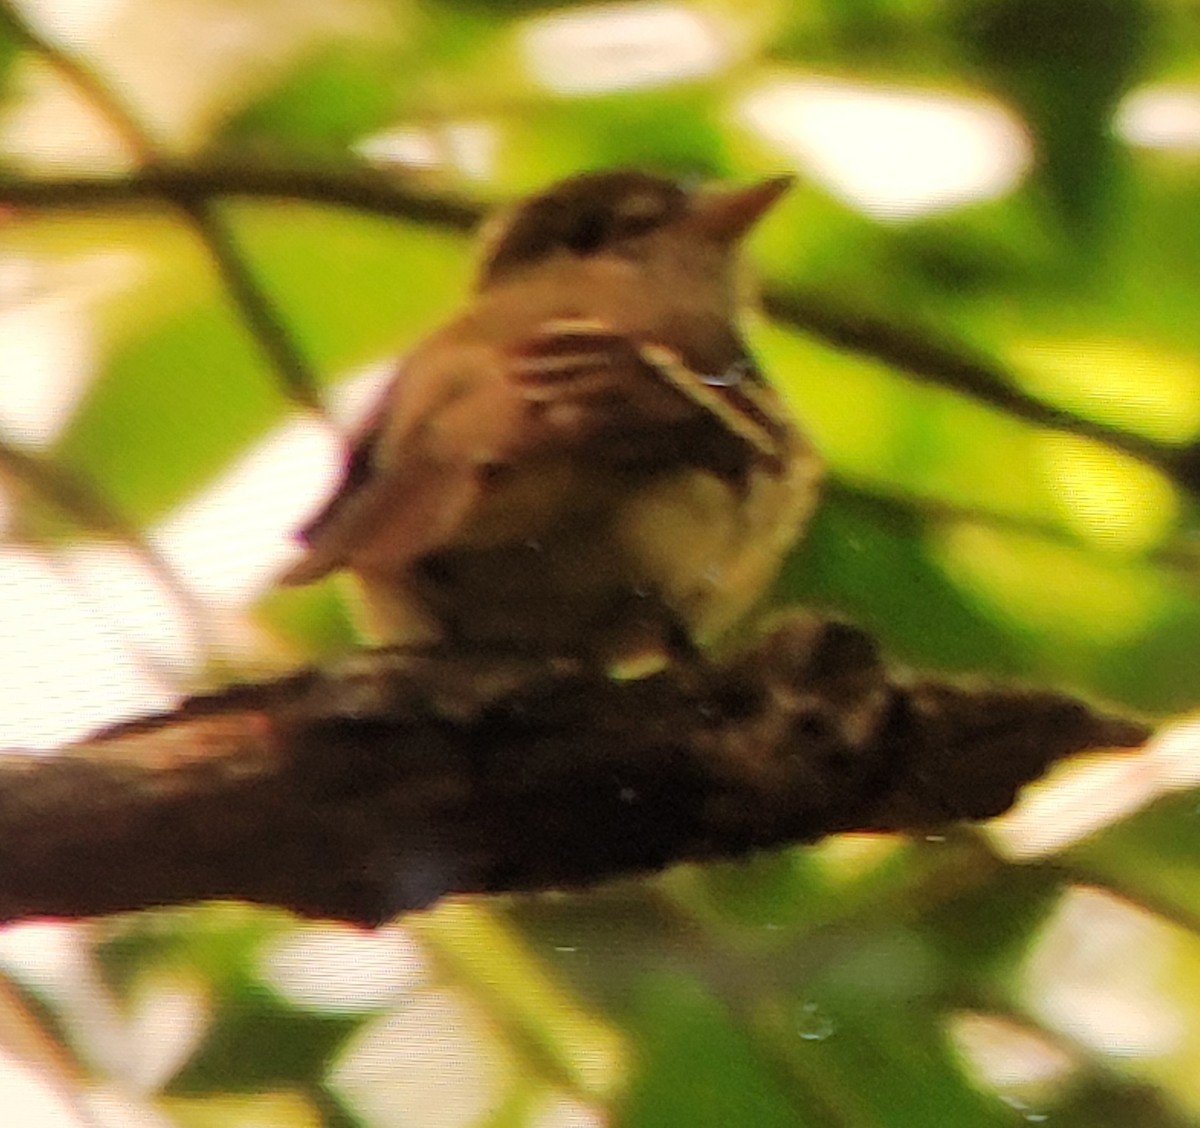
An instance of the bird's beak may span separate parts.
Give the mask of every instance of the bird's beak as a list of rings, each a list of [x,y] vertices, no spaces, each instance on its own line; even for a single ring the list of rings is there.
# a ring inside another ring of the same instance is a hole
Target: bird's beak
[[[794,183],[794,177],[784,174],[744,188],[706,191],[700,193],[682,226],[699,235],[725,242],[733,242],[743,237],[760,218]]]

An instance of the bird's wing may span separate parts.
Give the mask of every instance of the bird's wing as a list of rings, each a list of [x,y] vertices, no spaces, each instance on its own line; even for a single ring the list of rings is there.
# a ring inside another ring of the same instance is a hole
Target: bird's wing
[[[692,463],[736,480],[756,464],[782,462],[786,433],[770,391],[737,341],[723,349],[712,373],[696,369],[677,351],[655,342],[636,341],[595,321],[549,321],[517,345],[502,351],[479,345],[444,345],[416,358],[402,369],[352,446],[337,493],[300,534],[308,552],[281,578],[288,585],[310,582],[348,563],[394,571],[436,548],[451,544],[467,519],[514,493],[519,467],[568,462],[647,469]],[[530,517],[545,520],[556,499],[538,487],[524,476],[520,503],[543,507]]]
[[[514,373],[527,401],[545,416],[542,440],[561,441],[563,431],[572,430],[578,443],[596,447],[595,456],[607,462],[654,463],[660,460],[693,464],[722,473],[743,472],[753,462],[778,467],[785,457],[789,431],[779,398],[763,380],[743,343],[730,330],[707,343],[703,359],[653,339],[636,339],[614,331],[599,322],[576,319],[548,322],[518,350]]]
[[[511,406],[506,412],[502,366],[493,352],[480,346],[446,344],[415,356],[400,369],[361,428],[349,449],[342,478],[332,498],[297,534],[307,552],[279,578],[286,585],[309,583],[353,561],[372,560],[383,570],[395,569],[445,540],[471,505],[480,487],[477,455],[487,452],[489,427],[496,438],[513,416]]]

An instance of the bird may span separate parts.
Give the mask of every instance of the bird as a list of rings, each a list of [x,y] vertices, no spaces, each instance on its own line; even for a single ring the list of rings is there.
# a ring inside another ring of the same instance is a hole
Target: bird
[[[578,173],[505,209],[483,226],[475,285],[464,310],[411,349],[353,440],[337,490],[298,535],[305,551],[280,579],[287,585],[307,584],[344,569],[358,580],[371,634],[383,643],[577,658],[613,669],[665,663],[719,644],[757,605],[811,517],[819,495],[822,462],[751,355],[739,329],[741,241],[793,182],[780,176],[742,187],[686,187],[657,173],[620,169]]]

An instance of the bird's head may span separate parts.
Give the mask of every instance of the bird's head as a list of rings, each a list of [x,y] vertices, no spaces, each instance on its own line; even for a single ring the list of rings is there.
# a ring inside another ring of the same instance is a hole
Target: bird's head
[[[687,190],[669,179],[636,170],[587,172],[568,178],[504,211],[485,226],[478,285],[481,290],[540,263],[563,256],[585,257],[608,254],[637,257],[655,243],[656,236],[672,233],[687,244],[705,244],[731,256],[738,242],[791,185],[792,177],[776,177],[744,188]]]

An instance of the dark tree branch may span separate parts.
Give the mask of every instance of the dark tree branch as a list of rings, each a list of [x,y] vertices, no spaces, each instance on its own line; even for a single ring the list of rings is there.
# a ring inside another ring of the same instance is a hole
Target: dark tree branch
[[[105,207],[171,202],[192,216],[219,197],[286,199],[350,208],[384,216],[465,231],[472,229],[484,213],[483,206],[458,196],[432,191],[424,181],[409,181],[363,167],[331,170],[274,168],[242,162],[212,160],[200,164],[170,167],[159,164],[129,176],[29,179],[0,174],[0,204],[32,208]],[[1200,495],[1200,444],[1173,446],[1050,405],[1024,392],[1003,366],[948,338],[939,338],[926,330],[848,308],[818,293],[766,287],[762,299],[769,316],[835,346],[874,358],[918,380],[963,394],[1005,413],[1043,427],[1091,438],[1155,467],[1188,492]],[[263,338],[264,347],[292,387],[300,356],[265,300],[246,302],[244,291],[222,261],[218,241],[208,241],[233,294],[256,332],[263,319],[259,305],[269,313],[272,331]],[[271,340],[282,335],[289,348],[283,351]]]
[[[763,296],[764,311],[771,317],[799,328],[835,346],[874,357],[922,382],[952,390],[1014,417],[1036,425],[1093,439],[1157,468],[1192,493],[1200,493],[1200,447],[1181,447],[1164,443],[1078,415],[1026,394],[1000,365],[976,353],[963,344],[940,338],[927,329],[897,324],[878,316],[840,306],[822,294],[791,289],[766,291]]]
[[[236,898],[285,906],[305,914],[373,923],[453,893],[486,893],[577,885],[680,861],[720,858],[846,830],[929,829],[1000,813],[1051,762],[1087,747],[1136,745],[1148,735],[1141,723],[1100,716],[1075,700],[1049,693],[905,682],[885,672],[868,635],[840,624],[797,618],[723,666],[621,683],[564,665],[410,651],[374,651],[355,656],[328,672],[312,671],[187,702],[174,713],[112,728],[57,755],[11,754],[0,758],[0,919],[86,915],[212,898]]]
[[[161,163],[128,176],[85,176],[61,178],[26,178],[0,172],[0,201],[11,206],[44,209],[121,207],[170,204],[183,205],[225,197],[249,199],[284,200],[347,208],[385,217],[438,226],[463,232],[472,231],[486,212],[482,206],[460,196],[432,191],[425,181],[406,183],[405,179],[367,167],[327,169],[273,167],[252,162],[213,160],[197,164],[173,165]]]
[[[1088,540],[1062,522],[1048,518],[1010,513],[991,508],[945,501],[934,496],[863,482],[854,478],[829,474],[822,483],[822,501],[840,507],[849,506],[868,515],[874,524],[901,536],[914,536],[941,525],[967,523],[982,525],[1011,534],[1030,536],[1085,552],[1093,547]],[[1182,541],[1149,547],[1136,558],[1173,571],[1193,581],[1200,575],[1200,547]]]

